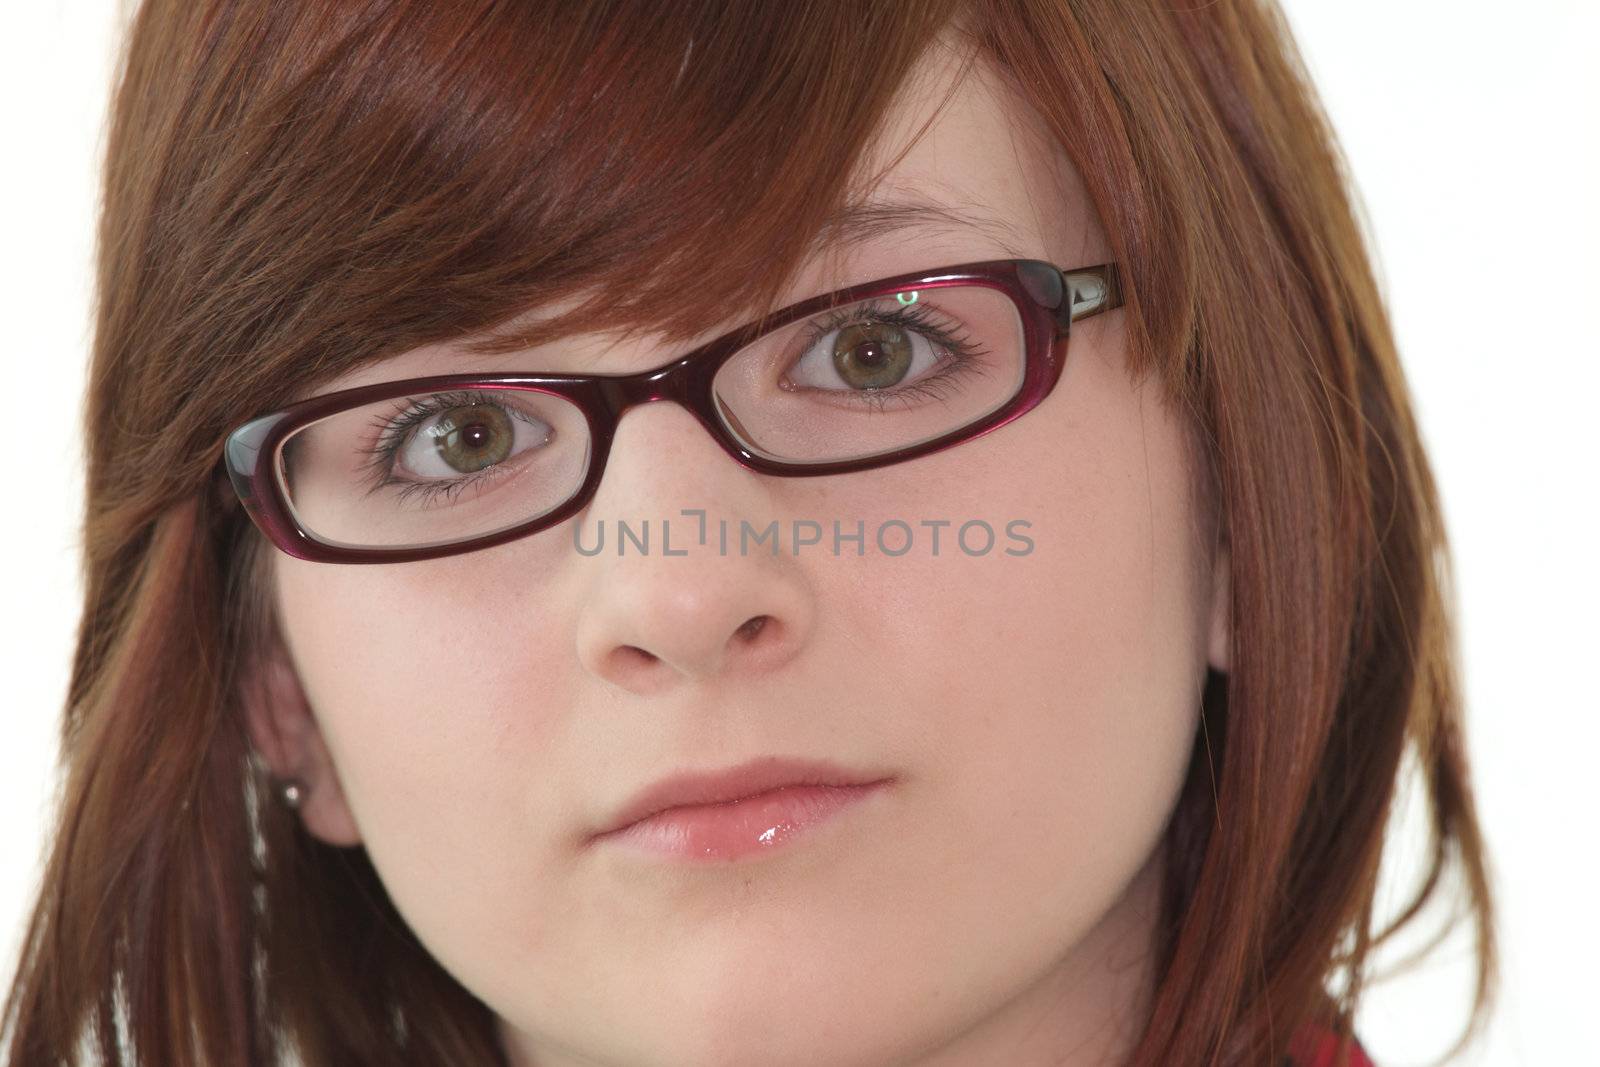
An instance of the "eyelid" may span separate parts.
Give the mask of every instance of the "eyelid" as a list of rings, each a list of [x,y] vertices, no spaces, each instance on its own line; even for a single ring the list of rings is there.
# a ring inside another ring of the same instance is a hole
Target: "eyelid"
[[[514,404],[502,402],[501,390],[487,391],[471,389],[420,394],[395,399],[408,401],[407,405],[390,415],[378,430],[376,438],[361,449],[368,457],[365,464],[373,473],[368,489],[370,495],[388,484],[428,484],[393,481],[394,469],[400,452],[412,443],[419,428],[428,421],[456,407],[477,406],[493,406],[507,412],[510,417],[529,424],[543,420]],[[464,485],[468,481],[481,475],[480,471],[451,480],[440,480],[432,484]]]
[[[935,313],[930,304],[919,302],[908,304],[897,303],[881,311],[877,306],[878,301],[893,299],[897,294],[890,295],[853,303],[822,313],[808,321],[807,339],[801,351],[807,351],[824,335],[851,322],[854,316],[846,314],[865,307],[874,314],[873,321],[899,325],[903,324],[926,331],[936,331],[943,339],[955,341],[949,324],[927,321],[927,316]]]

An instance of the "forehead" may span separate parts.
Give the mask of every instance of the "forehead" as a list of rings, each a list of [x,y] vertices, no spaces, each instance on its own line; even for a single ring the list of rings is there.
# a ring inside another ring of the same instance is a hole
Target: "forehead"
[[[942,38],[923,56],[887,113],[880,133],[859,161],[855,195],[843,215],[901,202],[928,204],[934,208],[918,237],[942,230],[958,230],[957,239],[971,239],[974,233],[991,238],[1010,255],[1053,259],[1091,254],[1104,244],[1075,168],[1041,118],[990,63]],[[858,243],[843,234],[819,234],[819,260],[826,260]],[[960,214],[967,226],[955,224],[944,213]]]
[[[1036,113],[989,63],[941,39],[925,53],[890,106],[878,133],[858,161],[848,203],[816,234],[812,252],[785,290],[785,303],[890,275],[991,258],[1039,258],[1067,267],[1103,262],[1106,243],[1075,168]],[[319,393],[410,377],[465,372],[541,371],[576,373],[629,373],[658,366],[685,349],[710,340],[742,323],[752,309],[733,309],[686,344],[665,352],[655,337],[596,332],[489,357],[469,350],[470,337],[417,349],[353,371],[310,392]],[[581,296],[554,306],[532,309],[497,326],[494,335],[509,335],[579,304]]]

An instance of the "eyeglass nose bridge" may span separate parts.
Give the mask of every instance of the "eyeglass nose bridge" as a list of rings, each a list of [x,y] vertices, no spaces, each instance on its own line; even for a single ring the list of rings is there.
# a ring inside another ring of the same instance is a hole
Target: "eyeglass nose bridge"
[[[626,411],[635,406],[661,400],[674,401],[693,411],[709,399],[712,372],[721,361],[715,357],[726,353],[727,345],[715,342],[684,354],[665,365],[631,374],[596,377],[594,399],[614,427]]]
[[[726,358],[736,353],[748,337],[721,338],[682,355],[663,366],[632,374],[596,377],[588,406],[593,450],[590,472],[581,494],[590,497],[596,489],[623,414],[634,407],[658,401],[674,402],[688,411],[727,454],[745,468],[761,473],[785,476],[831,473],[857,467],[853,462],[813,465],[815,469],[775,463],[743,446],[717,415],[713,392],[713,379]]]
[[[536,524],[539,529],[564,521],[588,507],[596,496],[605,473],[621,418],[632,408],[659,401],[674,402],[688,411],[722,449],[742,466],[755,472],[782,476],[820,474],[859,468],[858,462],[821,465],[815,471],[774,463],[744,447],[715,414],[712,382],[725,360],[741,349],[748,338],[743,335],[721,337],[680,356],[665,365],[631,374],[599,376],[590,379],[582,392],[583,408],[589,423],[591,454],[583,482],[571,498]]]

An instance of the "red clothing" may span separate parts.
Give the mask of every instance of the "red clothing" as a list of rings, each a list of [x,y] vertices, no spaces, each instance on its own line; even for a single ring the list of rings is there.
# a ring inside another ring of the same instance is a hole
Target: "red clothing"
[[[1338,1062],[1339,1040],[1330,1030],[1316,1026],[1308,1026],[1301,1031],[1291,1043],[1289,1057],[1285,1060],[1284,1067],[1334,1067]],[[1376,1067],[1357,1039],[1352,1038],[1348,1063],[1349,1067]]]

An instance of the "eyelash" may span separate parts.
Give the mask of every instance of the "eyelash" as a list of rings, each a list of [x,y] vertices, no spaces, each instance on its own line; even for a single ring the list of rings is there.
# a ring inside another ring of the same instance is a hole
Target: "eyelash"
[[[919,399],[944,399],[952,382],[976,370],[984,350],[957,331],[934,321],[925,305],[901,305],[888,310],[854,308],[837,310],[811,326],[801,350],[808,351],[825,335],[845,325],[867,321],[913,329],[946,354],[935,372],[909,386],[880,390],[816,390],[849,398],[848,403],[880,414],[894,401],[906,406]],[[421,401],[412,398],[410,406],[389,419],[375,419],[376,441],[361,452],[368,457],[364,465],[374,473],[369,492],[395,486],[401,501],[417,496],[425,504],[454,498],[467,488],[495,475],[493,466],[478,474],[453,480],[406,481],[393,478],[394,459],[414,428],[433,416],[456,407],[484,404],[503,406],[482,390],[431,394]]]
[[[484,405],[502,407],[512,418],[523,418],[520,413],[496,399],[488,392],[471,390],[429,394],[420,400],[411,397],[409,406],[391,418],[375,418],[372,424],[377,433],[375,443],[360,449],[368,458],[364,465],[374,473],[369,493],[388,487],[397,487],[398,500],[403,501],[414,496],[420,497],[423,503],[431,503],[442,496],[447,500],[483,480],[496,476],[497,467],[486,468],[484,472],[452,480],[407,481],[393,478],[394,459],[414,429],[432,416],[458,407]]]

